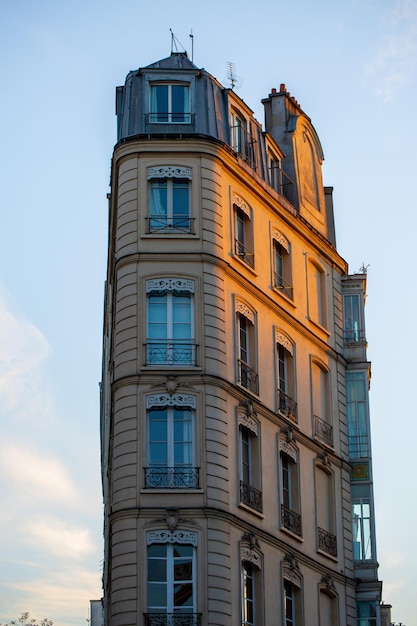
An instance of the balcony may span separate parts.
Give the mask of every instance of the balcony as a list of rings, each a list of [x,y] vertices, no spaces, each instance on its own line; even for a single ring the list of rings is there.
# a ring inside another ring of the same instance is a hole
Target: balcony
[[[146,365],[188,366],[194,366],[196,359],[196,345],[186,340],[171,340],[167,341],[155,340],[146,344]]]
[[[253,393],[259,394],[259,378],[257,372],[251,368],[248,364],[238,358],[238,382],[244,387]]]
[[[181,125],[194,126],[195,122],[195,114],[187,112],[164,112],[161,111],[157,112],[145,114],[145,121],[146,125],[163,125],[165,126],[169,124],[177,125]],[[173,130],[175,131],[175,127]]]
[[[162,215],[152,215],[146,218],[147,222],[147,234],[154,233],[183,233],[192,234],[192,226],[194,218],[190,218],[189,216],[181,216],[169,217]]]
[[[278,389],[277,392],[278,396],[277,401],[278,407],[278,411],[294,423],[298,423],[298,419],[297,404],[293,399],[282,391],[283,390]]]
[[[292,285],[285,280],[280,274],[276,273],[274,273],[274,287],[279,291],[292,300],[293,300],[293,289]]]
[[[252,135],[245,130],[241,124],[236,125],[231,127],[232,149],[255,171],[257,170],[256,163],[255,151],[254,147],[256,142]]]
[[[325,420],[314,414],[314,436],[323,443],[328,446],[333,447],[333,432],[332,425],[328,424]]]
[[[291,204],[295,205],[295,186],[293,180],[279,167],[278,163],[274,163],[270,169],[270,183],[273,188],[281,195],[287,199]]]
[[[254,268],[254,255],[253,251],[246,246],[241,240],[235,239],[235,255],[243,261],[252,268]]]
[[[366,339],[364,330],[354,329],[346,330],[346,328],[343,332],[343,340],[345,345],[366,345]]]
[[[197,613],[179,612],[173,613],[144,613],[144,626],[201,626],[201,614]]]
[[[151,467],[149,468],[144,468],[145,480],[145,488],[150,489],[197,489],[199,485],[199,468],[187,467]]]
[[[250,485],[243,481],[240,481],[240,502],[245,505],[260,513],[263,511],[262,492],[258,489]]]
[[[281,526],[287,530],[298,536],[302,537],[301,519],[301,515],[281,504]]]
[[[319,527],[317,528],[318,536],[318,549],[321,550],[334,557],[337,557],[337,541],[336,536],[325,530]]]

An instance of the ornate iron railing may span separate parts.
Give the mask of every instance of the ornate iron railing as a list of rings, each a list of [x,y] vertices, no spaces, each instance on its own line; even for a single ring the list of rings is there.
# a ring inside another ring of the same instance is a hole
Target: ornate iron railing
[[[297,402],[281,390],[279,389],[277,390],[278,398],[278,411],[286,416],[287,418],[296,423],[298,422],[298,417]]]
[[[189,215],[169,217],[162,215],[151,215],[146,217],[147,223],[147,233],[159,233],[178,232],[191,233],[191,226],[193,218],[187,216]]]
[[[186,125],[194,124],[195,118],[195,114],[187,112],[166,112],[158,111],[145,114],[145,120],[146,124],[188,124]]]
[[[254,370],[246,363],[240,359],[238,359],[238,380],[241,385],[248,389],[255,394],[259,394],[259,378],[257,372]]]
[[[176,612],[174,613],[145,613],[144,616],[145,620],[144,621],[145,626],[201,626],[201,613]]]
[[[357,344],[362,345],[366,344],[365,330],[353,329],[348,330],[343,330],[343,339],[345,344]]]
[[[150,467],[148,468],[144,468],[145,478],[145,488],[151,489],[155,489],[159,488],[164,489],[177,489],[198,488],[199,484],[199,468],[189,467]]]
[[[293,299],[293,288],[291,284],[283,278],[280,274],[276,273],[274,273],[274,287],[288,297],[288,298]]]
[[[232,148],[242,159],[246,161],[251,168],[256,171],[256,160],[254,146],[256,142],[253,136],[249,133],[240,124],[235,126],[231,126],[231,130]]]
[[[317,528],[318,536],[318,548],[331,555],[331,556],[337,557],[337,540],[336,536],[329,532],[319,527]]]
[[[289,509],[282,504],[281,505],[281,523],[282,527],[297,535],[301,537],[302,535],[301,519],[301,515]]]
[[[295,195],[295,188],[293,180],[276,164],[270,168],[270,183],[273,188],[279,193],[287,199],[290,203],[294,205]]]
[[[333,430],[332,426],[327,422],[318,416],[314,414],[314,433],[316,438],[320,440],[324,443],[330,446],[333,446]]]
[[[258,489],[250,485],[243,481],[240,481],[240,502],[262,514],[263,509],[262,492]]]
[[[165,342],[160,340],[156,340],[146,344],[146,365],[166,365],[171,366],[180,365],[187,365],[194,366],[195,364],[196,345],[189,342],[178,340],[170,340]]]
[[[254,266],[254,255],[253,251],[248,248],[241,240],[235,239],[235,254],[248,265],[253,268]]]

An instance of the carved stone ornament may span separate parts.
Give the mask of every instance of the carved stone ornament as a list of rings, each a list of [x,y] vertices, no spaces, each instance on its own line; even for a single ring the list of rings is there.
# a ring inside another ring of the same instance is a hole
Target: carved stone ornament
[[[244,412],[239,408],[238,417],[238,425],[247,428],[251,431],[257,436],[259,431],[259,425],[256,419]]]
[[[191,168],[187,168],[179,166],[168,165],[166,166],[152,167],[148,168],[147,172],[147,176],[148,180],[155,178],[186,178],[192,181],[192,172]]]
[[[254,311],[249,308],[246,304],[242,302],[237,300],[236,303],[236,312],[241,314],[245,317],[254,325],[255,323],[255,315]]]
[[[326,452],[324,452],[322,453],[317,454],[317,458],[323,466],[328,467],[332,466],[329,458]]]
[[[285,433],[279,435],[279,452],[283,452],[293,459],[294,462],[297,462],[297,452],[298,452],[297,448],[292,441],[288,441]]]
[[[173,531],[167,530],[157,530],[153,531],[147,531],[147,546],[156,543],[164,544],[165,543],[172,543],[187,544],[197,546],[197,533],[192,532],[188,531],[177,530]]]
[[[289,255],[289,243],[287,239],[278,231],[274,229],[272,231],[272,238],[284,248],[287,252]]]
[[[299,569],[298,561],[293,554],[288,554],[284,557],[283,566],[283,577],[299,588],[301,588],[302,578]]]
[[[332,578],[329,574],[327,574],[322,576],[322,578],[320,582],[320,591],[326,593],[329,597],[334,598],[337,596],[337,593],[335,585]]]
[[[281,345],[288,351],[291,356],[293,356],[293,345],[291,341],[284,335],[279,331],[276,328],[275,333],[275,342]]]
[[[168,393],[171,395],[175,392],[178,387],[179,383],[175,376],[169,376],[166,381],[165,383]]]
[[[195,409],[196,407],[196,396],[188,394],[174,393],[172,394],[160,393],[147,396],[146,401],[146,408],[148,409],[152,407],[159,406],[182,406],[189,407]]]
[[[250,220],[251,218],[251,210],[248,204],[241,198],[235,194],[233,194],[232,198],[232,202],[234,206],[235,205],[245,213]]]
[[[161,292],[168,291],[185,291],[189,292],[194,293],[195,289],[194,281],[190,280],[186,280],[177,278],[162,278],[160,279],[155,279],[146,281],[146,293],[157,291]]]
[[[261,558],[259,554],[253,550],[250,550],[252,549],[246,547],[242,547],[241,550],[241,558],[242,562],[245,561],[249,562],[256,566],[260,571],[261,569]]]

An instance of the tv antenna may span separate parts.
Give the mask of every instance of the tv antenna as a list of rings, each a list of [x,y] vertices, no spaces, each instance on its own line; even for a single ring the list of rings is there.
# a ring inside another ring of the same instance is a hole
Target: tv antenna
[[[173,54],[174,52],[174,47],[175,49],[175,53],[177,53],[179,53],[178,52],[187,54],[186,50],[184,47],[174,34],[171,28],[170,27],[171,39],[171,54]],[[177,49],[179,45],[183,49],[181,50]]]
[[[194,37],[192,29],[191,29],[189,37],[190,37],[191,41],[191,60],[193,63],[194,47]]]
[[[241,87],[242,83],[242,78],[236,74],[236,66],[235,64],[231,62],[226,62],[227,68],[227,75],[225,81],[228,81],[230,84],[230,88],[232,89]]]

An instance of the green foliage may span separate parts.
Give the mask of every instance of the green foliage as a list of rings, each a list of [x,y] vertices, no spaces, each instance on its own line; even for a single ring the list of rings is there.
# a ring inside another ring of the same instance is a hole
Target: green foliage
[[[45,618],[39,621],[34,618],[30,617],[29,612],[25,612],[16,620],[11,620],[10,622],[3,624],[0,623],[0,626],[19,626],[19,624],[22,626],[53,626],[53,621],[47,618]]]

